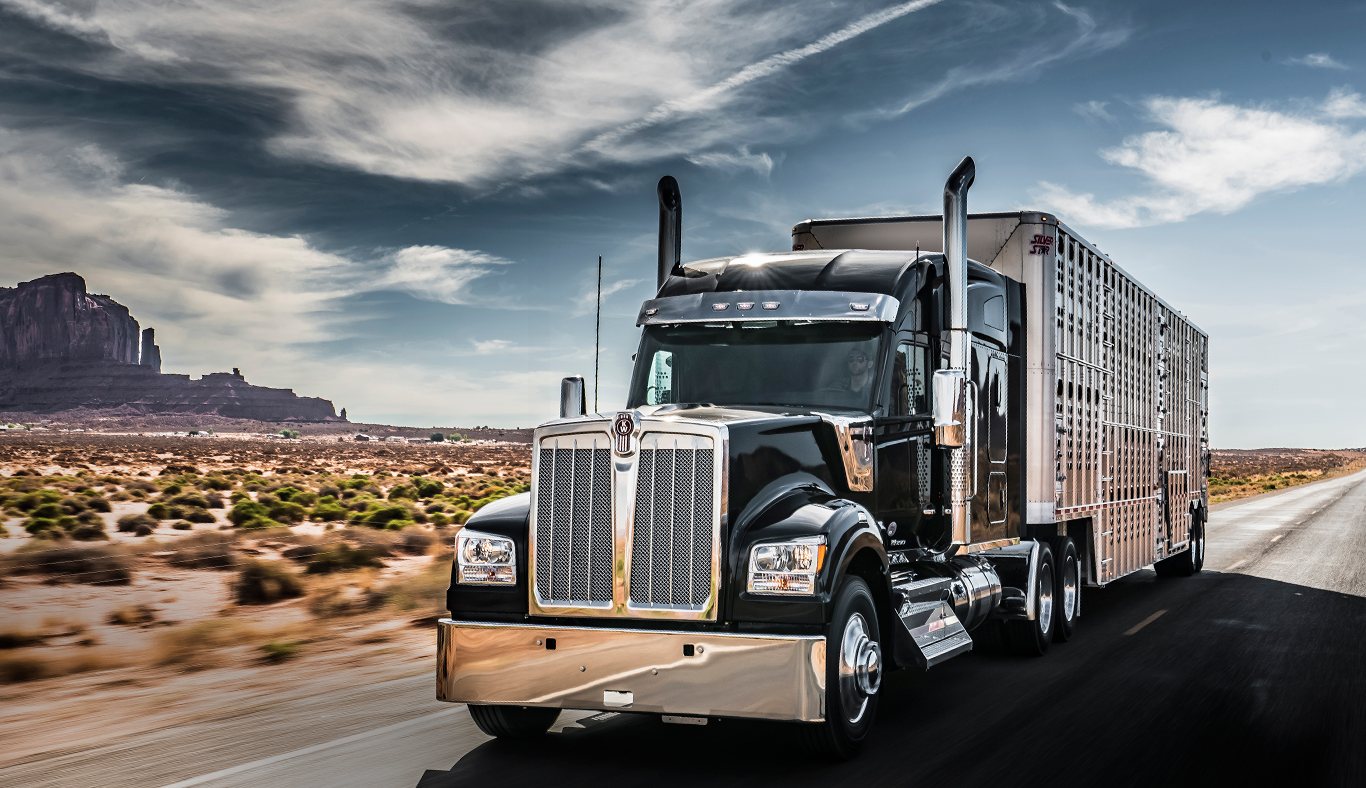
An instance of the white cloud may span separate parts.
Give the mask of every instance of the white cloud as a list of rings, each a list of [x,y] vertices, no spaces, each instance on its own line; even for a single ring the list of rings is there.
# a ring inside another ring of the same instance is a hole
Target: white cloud
[[[1339,119],[1354,118],[1366,118],[1366,103],[1359,94],[1345,87],[1340,87],[1331,90],[1328,99],[1324,102],[1322,110],[1327,117]]]
[[[1293,65],[1302,65],[1312,67],[1345,70],[1349,67],[1334,59],[1326,53],[1312,53],[1299,58],[1290,58],[1285,61],[1286,64]]]
[[[1108,103],[1095,100],[1073,105],[1073,111],[1087,120],[1095,120],[1104,121],[1108,123],[1115,123],[1117,119],[1105,109]]]
[[[491,355],[504,353],[514,349],[514,343],[507,340],[500,340],[497,339],[484,341],[470,340],[476,355]]]
[[[472,281],[491,272],[497,266],[510,265],[512,261],[478,251],[455,249],[439,246],[414,246],[402,249],[387,256],[386,262],[391,266],[385,275],[377,280],[375,288],[405,292],[420,299],[451,304],[469,304],[471,297],[467,289]]]
[[[1152,120],[1165,129],[1126,138],[1120,146],[1101,151],[1101,156],[1110,163],[1135,170],[1145,176],[1154,188],[1149,193],[1102,202],[1090,193],[1075,193],[1063,186],[1044,182],[1035,194],[1046,206],[1080,224],[1114,227],[1134,227],[1180,221],[1200,212],[1228,213],[1240,209],[1261,194],[1286,191],[1348,178],[1366,169],[1366,131],[1354,130],[1336,120],[1360,116],[1361,100],[1356,94],[1336,90],[1328,100],[1306,111],[1282,111],[1260,107],[1242,107],[1209,99],[1153,97],[1143,103]]]
[[[700,153],[687,156],[687,161],[699,166],[730,172],[750,170],[766,177],[770,175],[775,165],[773,158],[767,153],[750,153],[747,146],[741,146],[734,152],[712,152]]]

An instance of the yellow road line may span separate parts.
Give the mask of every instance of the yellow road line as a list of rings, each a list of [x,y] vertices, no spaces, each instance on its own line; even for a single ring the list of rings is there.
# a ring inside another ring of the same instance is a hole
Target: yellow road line
[[[1159,610],[1135,626],[1123,633],[1126,636],[1133,635],[1152,622],[1167,612],[1167,610]]]

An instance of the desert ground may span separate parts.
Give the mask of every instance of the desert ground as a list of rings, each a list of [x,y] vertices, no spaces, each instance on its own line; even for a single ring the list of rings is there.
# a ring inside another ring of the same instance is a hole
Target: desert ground
[[[163,437],[37,431],[0,433],[0,529],[0,716],[1,766],[142,730],[161,728],[350,684],[370,684],[431,669],[434,618],[444,610],[454,527],[488,502],[528,489],[528,444],[415,444],[317,440]]]
[[[0,623],[0,768],[146,730],[161,729],[349,686],[369,685],[431,671],[434,649],[433,622],[443,612],[455,528],[484,504],[528,489],[530,446],[525,443],[427,444],[358,442],[325,435],[288,440],[247,437],[225,425],[221,437],[202,438],[41,430],[0,433]],[[1366,451],[1273,450],[1214,452],[1210,485],[1213,500],[1230,500],[1337,476],[1366,466]]]

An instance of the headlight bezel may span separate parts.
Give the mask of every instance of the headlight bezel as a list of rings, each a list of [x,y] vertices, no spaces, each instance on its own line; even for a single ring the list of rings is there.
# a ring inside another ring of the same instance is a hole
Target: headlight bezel
[[[750,546],[747,568],[747,592],[756,595],[776,597],[810,597],[819,593],[819,574],[823,568],[827,544],[826,535],[817,535],[769,540],[755,543]]]
[[[455,537],[456,581],[458,585],[502,587],[514,587],[517,581],[516,543],[511,537],[463,528]]]

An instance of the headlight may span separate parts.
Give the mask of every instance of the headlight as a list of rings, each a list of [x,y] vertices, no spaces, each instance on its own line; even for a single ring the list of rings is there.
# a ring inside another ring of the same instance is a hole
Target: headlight
[[[456,539],[457,579],[462,584],[495,585],[516,584],[515,550],[513,541],[505,537],[462,529]]]
[[[748,590],[753,593],[768,594],[807,595],[815,593],[817,575],[822,566],[826,548],[824,536],[798,538],[788,541],[756,544],[752,547],[749,561]]]

